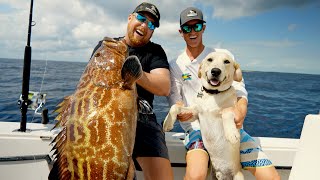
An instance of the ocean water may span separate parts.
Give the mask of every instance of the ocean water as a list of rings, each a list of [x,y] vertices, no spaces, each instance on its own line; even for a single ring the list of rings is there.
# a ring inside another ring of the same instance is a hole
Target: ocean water
[[[294,138],[299,138],[306,114],[318,114],[320,110],[320,75],[299,74],[289,73],[261,72],[244,72],[243,74],[249,96],[248,112],[244,124],[244,128],[251,136]],[[72,94],[87,63],[81,62],[70,62],[33,60],[31,65],[30,90],[35,91],[39,91],[47,93],[47,101],[45,106],[49,111],[49,115],[50,123],[54,123],[55,114],[52,113],[58,103],[66,96]],[[21,120],[20,110],[17,102],[21,93],[22,85],[23,60],[7,59],[0,58],[0,121],[6,121],[17,122]],[[154,111],[157,116],[158,122],[161,122],[165,117],[169,109],[166,98],[156,96],[154,103]],[[34,114],[34,111],[28,110],[28,122],[41,122],[41,115]],[[183,131],[177,123],[173,131]]]

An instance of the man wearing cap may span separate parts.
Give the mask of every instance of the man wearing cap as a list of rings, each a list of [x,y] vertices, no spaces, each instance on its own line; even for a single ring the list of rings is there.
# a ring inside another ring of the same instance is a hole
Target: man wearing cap
[[[150,41],[156,27],[159,27],[160,14],[156,6],[152,4],[144,2],[137,6],[135,10],[128,16],[128,23],[126,33],[124,37],[116,38],[114,39],[124,39],[128,46],[129,55],[136,55],[139,59],[144,72],[142,77],[137,82],[137,88],[138,96],[148,102],[153,108],[154,95],[163,96],[169,95],[170,89],[170,77],[169,66],[165,52],[161,46]],[[168,150],[166,145],[164,133],[161,125],[157,123],[155,114],[143,114],[139,113],[139,117],[137,127],[133,157],[137,171],[142,169],[145,180],[173,180],[173,174],[168,154]],[[99,48],[102,41],[100,41],[93,52],[93,54]]]
[[[214,49],[203,45],[202,36],[206,28],[205,22],[203,19],[203,14],[201,10],[193,7],[189,7],[182,11],[180,15],[180,27],[179,32],[187,44],[183,53],[179,55],[176,61],[170,61],[171,83],[171,90],[168,99],[170,106],[176,103],[182,103],[186,106],[190,106],[194,97],[202,86],[198,78],[198,69],[201,62],[208,54],[214,51],[222,51],[227,53],[234,58],[234,56],[227,49]],[[177,118],[180,120],[180,125],[186,132],[184,144],[187,150],[186,159],[187,164],[185,178],[186,180],[193,179],[206,179],[209,159],[209,156],[205,149],[201,135],[199,121],[189,122],[184,122],[192,117],[192,113],[186,112],[178,114]],[[244,149],[241,147],[244,152],[252,151],[254,153],[241,154],[241,163],[244,169],[248,169],[258,179],[279,179],[277,172],[271,162],[263,152],[261,149],[245,131],[241,129],[241,143],[247,139],[247,144],[251,144],[250,149]],[[237,128],[241,128],[247,112],[247,92],[243,80],[240,82],[233,81],[233,85],[236,90],[238,99],[236,107],[234,109],[235,117],[235,121]]]

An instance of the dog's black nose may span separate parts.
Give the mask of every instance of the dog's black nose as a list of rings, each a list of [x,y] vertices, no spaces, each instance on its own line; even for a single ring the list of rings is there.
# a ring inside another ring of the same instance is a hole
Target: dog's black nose
[[[221,70],[218,68],[214,68],[211,70],[211,74],[215,77],[220,75],[221,74]]]

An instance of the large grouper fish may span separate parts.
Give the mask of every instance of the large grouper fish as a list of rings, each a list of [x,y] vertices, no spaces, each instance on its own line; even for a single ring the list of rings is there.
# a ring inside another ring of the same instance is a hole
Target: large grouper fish
[[[55,127],[60,127],[61,131],[53,141],[54,159],[55,161],[49,175],[49,179],[59,179],[63,180],[78,179],[90,180],[95,179],[101,180],[106,179],[110,180],[119,179],[134,179],[134,164],[132,158],[132,154],[134,145],[138,112],[138,100],[135,82],[142,76],[142,69],[139,60],[136,56],[128,56],[128,51],[126,43],[122,40],[117,40],[110,38],[105,38],[90,60],[83,74],[82,75],[75,91],[72,95],[66,97],[57,107],[56,111],[58,114],[56,118],[58,122]]]

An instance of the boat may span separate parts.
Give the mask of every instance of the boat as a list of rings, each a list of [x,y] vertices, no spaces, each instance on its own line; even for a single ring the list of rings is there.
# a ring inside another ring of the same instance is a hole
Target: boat
[[[26,180],[40,180],[47,179],[51,167],[53,163],[51,151],[52,147],[50,144],[53,139],[58,133],[59,129],[50,131],[54,124],[28,123],[26,132],[22,132],[18,130],[19,122],[0,122],[0,179],[13,180],[23,179]],[[320,137],[320,114],[306,115],[300,139],[286,138],[262,137],[253,137],[262,147],[262,148],[272,161],[276,168],[282,180],[302,180],[306,179],[310,180],[319,178],[317,171],[318,163],[320,160],[320,141],[315,137]],[[166,132],[166,142],[168,147],[170,160],[174,171],[174,179],[183,179],[185,172],[185,149],[183,143],[184,134],[179,132]],[[256,179],[247,171],[243,170],[246,179]],[[142,171],[136,171],[137,179],[143,179]]]
[[[59,129],[52,130],[54,124],[48,124],[48,120],[43,120],[42,123],[26,123],[26,113],[30,104],[29,93],[30,64],[31,60],[31,46],[30,46],[33,0],[31,0],[28,35],[28,41],[25,50],[23,81],[22,94],[20,100],[21,118],[20,122],[0,122],[0,179],[9,180],[16,180],[20,179],[29,180],[39,180],[48,179],[48,175],[53,164],[52,152],[51,151],[52,147],[51,143],[55,136],[59,133]],[[253,137],[261,146],[265,153],[269,156],[280,175],[282,180],[302,180],[306,179],[310,180],[319,178],[317,172],[318,162],[320,162],[320,141],[316,138],[320,137],[320,114],[308,114],[305,118],[300,139],[286,138],[262,137]],[[174,179],[183,179],[186,165],[185,158],[186,151],[183,144],[184,133],[175,132],[166,132],[165,134],[171,163],[174,173]],[[247,171],[243,170],[246,179],[256,179]],[[136,171],[137,179],[143,179],[143,175],[141,171]],[[47,119],[44,115],[42,119]]]

